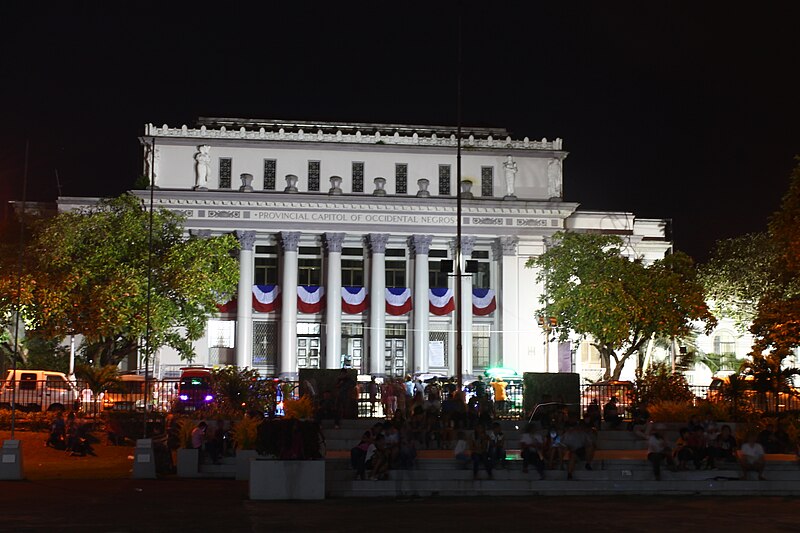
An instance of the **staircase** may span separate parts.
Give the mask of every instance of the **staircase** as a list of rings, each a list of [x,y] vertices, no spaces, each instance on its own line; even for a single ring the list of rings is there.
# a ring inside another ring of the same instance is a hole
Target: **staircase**
[[[663,467],[660,481],[656,481],[650,464],[646,460],[646,440],[629,431],[599,431],[597,438],[597,449],[591,470],[585,470],[582,462],[577,464],[572,480],[567,480],[566,470],[546,470],[544,480],[540,480],[537,472],[532,467],[527,475],[522,473],[518,450],[522,423],[502,421],[508,451],[505,469],[495,469],[491,481],[484,470],[479,471],[479,480],[473,480],[472,469],[460,469],[449,450],[420,450],[413,470],[390,470],[388,481],[356,481],[349,460],[349,451],[359,440],[363,432],[375,422],[361,419],[344,421],[340,429],[324,428],[327,445],[326,468],[326,494],[330,497],[484,496],[567,495],[643,495],[666,494],[677,495],[694,494],[717,495],[800,495],[800,469],[794,455],[771,455],[767,457],[766,481],[756,481],[756,473],[748,473],[748,480],[739,481],[740,471],[736,463],[720,464],[713,470],[671,472]]]

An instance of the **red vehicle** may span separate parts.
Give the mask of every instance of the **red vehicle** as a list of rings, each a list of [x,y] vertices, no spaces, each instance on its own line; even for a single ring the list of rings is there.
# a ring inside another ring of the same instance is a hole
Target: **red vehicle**
[[[178,395],[175,403],[174,410],[179,413],[196,411],[204,408],[212,403],[215,399],[211,384],[211,370],[206,368],[198,367],[187,367],[181,369],[181,376],[178,385]]]

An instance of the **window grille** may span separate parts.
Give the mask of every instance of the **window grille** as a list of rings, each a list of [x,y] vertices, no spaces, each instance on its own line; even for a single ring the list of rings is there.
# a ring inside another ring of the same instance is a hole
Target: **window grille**
[[[396,163],[395,166],[395,176],[396,194],[407,194],[408,170],[408,164],[404,163]]]
[[[272,375],[276,373],[278,347],[278,323],[273,321],[253,321],[253,367],[263,370],[263,375]]]
[[[219,158],[219,189],[231,189],[232,167],[232,158]]]
[[[264,159],[264,190],[275,190],[276,186],[276,159]]]
[[[364,192],[364,162],[352,162],[352,192]]]
[[[320,161],[308,161],[308,191],[320,191]]]
[[[439,165],[439,195],[451,195],[451,165]]]
[[[494,168],[489,166],[485,166],[481,168],[481,196],[488,197],[494,196],[493,188],[494,174]]]

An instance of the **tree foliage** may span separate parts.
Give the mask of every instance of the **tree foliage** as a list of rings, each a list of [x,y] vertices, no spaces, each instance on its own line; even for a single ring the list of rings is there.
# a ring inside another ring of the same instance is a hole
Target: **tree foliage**
[[[261,379],[257,370],[253,369],[229,366],[222,368],[212,371],[211,383],[216,397],[217,407],[222,412],[241,415],[246,412],[253,410],[261,413],[272,412],[276,395],[275,384],[270,380]]]
[[[114,365],[97,366],[86,364],[77,364],[75,371],[78,378],[86,382],[86,384],[93,393],[97,395],[106,390],[114,390],[120,382],[119,377],[118,368]]]
[[[759,301],[767,295],[782,290],[780,249],[773,239],[766,233],[753,233],[730,239],[719,241],[713,250],[710,260],[700,268],[700,278],[704,286],[713,312],[718,318],[727,317],[733,319],[738,327],[745,328],[750,324],[757,314]]]
[[[134,353],[148,326],[149,212],[136,196],[126,194],[118,198],[100,201],[95,207],[64,213],[40,223],[26,247],[26,261],[20,296],[22,311],[29,325],[44,337],[62,337],[71,333],[81,333],[96,352],[95,363],[100,365],[113,364]],[[158,209],[153,212],[152,263],[152,283],[150,305],[150,345],[153,350],[166,345],[176,349],[184,359],[192,360],[192,341],[202,337],[207,317],[216,311],[216,304],[234,294],[238,276],[237,264],[230,252],[239,246],[231,235],[204,240],[184,237],[182,218],[166,210]],[[12,306],[16,293],[15,279],[4,274],[0,278],[0,309]]]
[[[634,403],[639,406],[646,406],[665,401],[685,403],[691,401],[694,397],[683,374],[677,372],[673,373],[665,363],[656,363],[643,371],[637,371],[637,377],[634,383],[634,389],[633,393]]]
[[[566,340],[570,330],[589,340],[597,348],[606,371],[603,379],[618,379],[624,364],[631,355],[640,351],[651,337],[670,337],[688,335],[692,330],[692,321],[703,321],[711,328],[716,322],[705,304],[703,289],[697,278],[692,259],[678,252],[646,266],[641,259],[629,259],[623,255],[624,240],[617,236],[566,232],[554,235],[554,245],[539,257],[530,259],[526,266],[538,268],[537,280],[545,285],[540,314],[556,317],[561,327],[561,337]]]

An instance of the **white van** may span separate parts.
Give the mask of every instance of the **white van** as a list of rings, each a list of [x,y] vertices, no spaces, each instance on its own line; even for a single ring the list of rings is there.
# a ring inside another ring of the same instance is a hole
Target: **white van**
[[[9,408],[14,400],[18,409],[33,411],[48,411],[70,409],[74,407],[79,396],[79,392],[71,381],[63,373],[40,370],[18,370],[14,376],[14,370],[8,370],[6,377],[0,388],[0,408]],[[14,398],[14,390],[16,386],[16,395]]]

